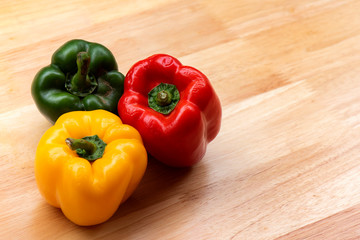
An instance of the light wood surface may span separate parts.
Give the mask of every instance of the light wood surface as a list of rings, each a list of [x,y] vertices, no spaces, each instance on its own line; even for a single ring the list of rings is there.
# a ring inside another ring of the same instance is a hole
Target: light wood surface
[[[0,239],[266,239],[360,239],[360,0],[186,0],[62,1],[30,0],[24,1],[2,0],[0,4],[0,200]],[[123,204],[108,222],[94,227],[78,227],[67,220],[60,211],[48,205],[40,195],[35,182],[33,164],[37,143],[44,132],[51,126],[36,109],[30,93],[32,79],[38,70],[49,63],[52,54],[62,43],[75,38],[98,42],[111,49],[117,60],[121,72],[126,73],[132,64],[155,53],[165,53],[178,57],[183,64],[196,67],[209,77],[221,100],[223,108],[222,128],[217,138],[209,145],[205,158],[191,169],[172,169],[152,160],[140,186],[129,200]]]

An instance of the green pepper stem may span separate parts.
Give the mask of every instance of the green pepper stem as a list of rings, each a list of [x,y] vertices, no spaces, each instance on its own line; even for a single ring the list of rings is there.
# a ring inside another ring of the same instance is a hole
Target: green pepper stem
[[[84,80],[88,79],[89,68],[90,62],[90,55],[86,52],[79,52],[77,56],[77,61],[78,71],[76,75],[81,79],[85,79]]]
[[[88,75],[89,72],[90,58],[89,54],[86,52],[79,52],[77,56],[77,65],[78,69],[77,73],[73,76],[72,81],[72,85],[75,91],[76,90],[81,90],[90,87],[91,83],[90,79]]]
[[[84,139],[81,139],[67,138],[65,141],[71,150],[81,151],[85,151],[86,153],[86,154],[90,155],[94,153],[96,149],[96,145]],[[82,150],[77,150],[80,149]]]
[[[77,55],[77,61],[76,59],[77,66],[77,70],[76,74],[71,77],[73,78],[68,79],[66,85],[67,90],[71,93],[78,96],[83,97],[89,94],[94,91],[97,85],[97,83],[93,76],[89,76],[90,63],[91,59],[89,53],[85,52],[79,52]]]

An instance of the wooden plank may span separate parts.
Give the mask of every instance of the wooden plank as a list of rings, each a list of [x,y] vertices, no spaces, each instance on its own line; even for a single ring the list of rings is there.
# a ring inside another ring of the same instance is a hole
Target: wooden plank
[[[319,221],[305,226],[299,229],[278,238],[276,240],[289,239],[297,239],[301,240],[310,239],[360,239],[360,227],[359,223],[360,215],[359,211],[360,205],[357,205],[350,208],[335,214]]]
[[[4,0],[0,2],[0,101],[0,210],[0,239],[243,239],[358,239],[360,235],[360,76],[360,2],[355,0],[307,0],[301,1],[279,0],[256,0],[232,1],[203,0],[97,1],[88,0],[64,1],[25,0],[17,1]],[[47,205],[38,192],[34,175],[33,163],[38,140],[51,125],[38,111],[31,97],[30,88],[33,77],[40,68],[49,64],[52,53],[63,43],[75,37],[104,44],[113,52],[124,75],[135,62],[155,53],[167,53],[179,58],[183,64],[197,68],[207,75],[219,96],[223,107],[222,129],[216,139],[210,143],[203,161],[191,168],[185,169],[169,168],[153,159],[149,159],[149,166],[141,183],[130,199],[121,205],[113,217],[104,224],[91,227],[78,227],[66,219],[60,210]]]

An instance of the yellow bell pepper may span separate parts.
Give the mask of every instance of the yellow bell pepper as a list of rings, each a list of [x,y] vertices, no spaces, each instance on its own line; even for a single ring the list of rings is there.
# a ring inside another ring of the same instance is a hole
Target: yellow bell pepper
[[[86,226],[98,224],[106,221],[115,213],[121,203],[125,201],[133,192],[143,177],[147,164],[147,154],[142,142],[141,137],[136,129],[128,125],[123,124],[119,117],[104,110],[96,110],[92,111],[78,111],[66,113],[59,118],[54,125],[45,132],[38,145],[35,160],[35,174],[38,187],[40,192],[50,205],[60,208],[68,219],[79,225]]]

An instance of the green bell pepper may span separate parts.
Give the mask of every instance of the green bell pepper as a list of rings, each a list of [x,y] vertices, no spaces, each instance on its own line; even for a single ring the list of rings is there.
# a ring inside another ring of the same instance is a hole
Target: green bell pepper
[[[72,111],[78,111],[103,109],[117,114],[117,104],[124,90],[124,75],[117,71],[117,64],[113,55],[107,48],[102,45],[82,40],[75,39],[67,42],[54,53],[50,65],[43,68],[36,74],[31,87],[32,96],[39,110],[50,122],[54,123],[62,114]]]

